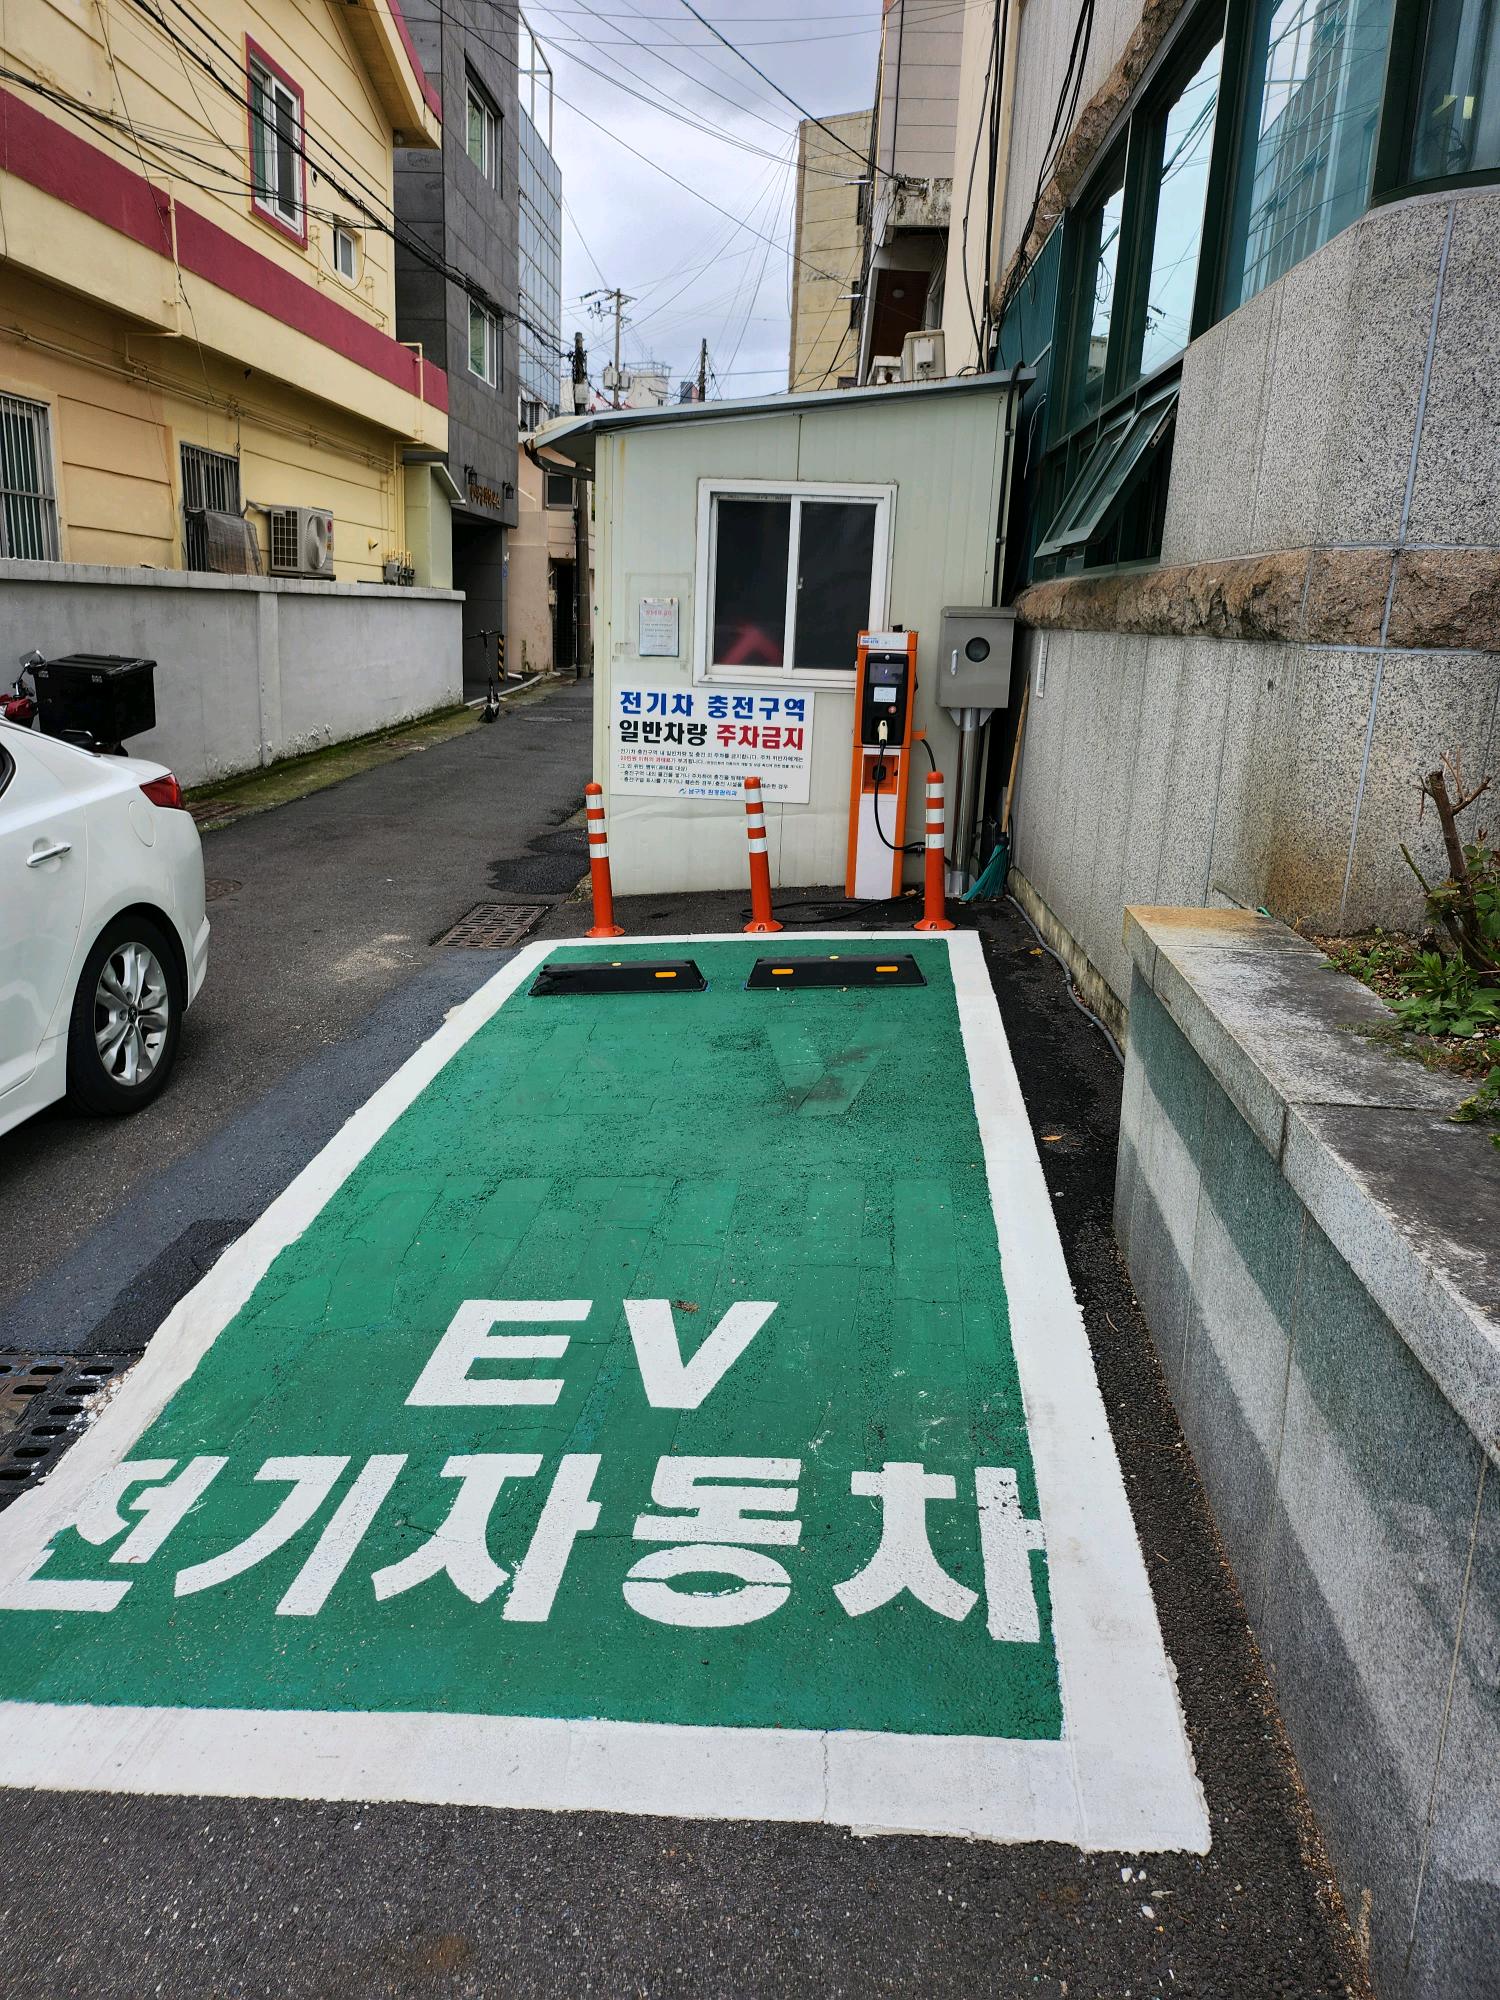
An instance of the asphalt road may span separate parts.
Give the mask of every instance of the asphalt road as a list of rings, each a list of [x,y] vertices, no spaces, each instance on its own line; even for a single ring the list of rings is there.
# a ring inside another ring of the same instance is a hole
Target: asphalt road
[[[177,1076],[158,1102],[128,1121],[92,1120],[59,1105],[7,1136],[0,1154],[0,1204],[30,1226],[6,1229],[0,1265],[0,1319],[25,1290],[166,1165],[184,1157],[316,1052],[343,1041],[381,999],[433,964],[432,941],[472,906],[494,895],[564,894],[585,868],[583,832],[562,825],[580,808],[590,753],[588,683],[506,705],[499,722],[204,836],[212,929],[208,978],[184,1025]],[[0,1345],[23,1345],[7,1327]]]
[[[1085,1318],[1213,1820],[1207,1856],[1082,1856],[1065,1848],[854,1836],[830,1828],[439,1808],[0,1793],[0,1987],[14,2000],[375,1996],[839,1994],[1334,1996],[1364,1987],[1237,1595],[1110,1234],[1120,1079],[1113,1055],[1008,904],[983,917],[986,950]],[[137,1348],[197,1273],[500,957],[428,945],[445,923],[538,858],[532,846],[577,798],[588,740],[567,692],[514,731],[518,767],[501,732],[486,730],[209,839],[210,873],[240,877],[239,913],[223,912],[214,977],[220,990],[153,1134],[139,1121],[112,1170],[106,1157],[123,1141],[56,1119],[32,1129],[0,1174],[7,1203],[43,1184],[60,1207],[60,1235],[24,1244],[25,1274],[8,1269],[7,1345]],[[737,897],[624,904],[625,921],[642,930],[729,928]],[[543,934],[581,929],[578,908],[563,906]]]

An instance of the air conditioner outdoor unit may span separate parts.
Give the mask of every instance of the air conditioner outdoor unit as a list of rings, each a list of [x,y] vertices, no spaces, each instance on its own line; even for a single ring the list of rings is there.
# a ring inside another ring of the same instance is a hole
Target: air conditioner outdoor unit
[[[917,382],[943,379],[946,374],[944,333],[937,329],[923,329],[907,333],[903,340],[900,368],[902,382]]]
[[[269,567],[272,574],[329,578],[333,577],[334,520],[331,512],[318,508],[286,506],[269,508]]]
[[[877,355],[872,358],[870,378],[872,384],[876,386],[888,386],[901,380],[901,358],[893,355]]]

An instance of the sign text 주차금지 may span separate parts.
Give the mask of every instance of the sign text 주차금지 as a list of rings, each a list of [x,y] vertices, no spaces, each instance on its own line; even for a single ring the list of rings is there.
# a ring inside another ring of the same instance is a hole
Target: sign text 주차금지
[[[814,697],[811,692],[712,686],[620,685],[613,686],[610,722],[612,784],[615,789],[688,798],[738,799],[745,775],[759,775],[766,801],[802,804],[809,802]]]

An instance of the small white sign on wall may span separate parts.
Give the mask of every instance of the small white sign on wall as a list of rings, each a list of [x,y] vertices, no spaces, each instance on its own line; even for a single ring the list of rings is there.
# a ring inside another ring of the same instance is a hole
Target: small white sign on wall
[[[678,657],[680,650],[679,600],[675,597],[645,597],[638,601],[638,654],[642,657]]]
[[[610,722],[611,784],[615,790],[690,798],[739,799],[746,775],[760,776],[766,801],[805,804],[810,800],[813,693],[710,686],[620,685],[612,687]]]

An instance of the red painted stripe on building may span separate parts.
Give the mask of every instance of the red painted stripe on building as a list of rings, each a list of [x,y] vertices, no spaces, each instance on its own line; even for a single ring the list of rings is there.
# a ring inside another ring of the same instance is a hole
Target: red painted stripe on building
[[[436,117],[441,120],[443,114],[440,95],[426,74],[398,0],[387,0],[390,13],[426,102]]]
[[[449,408],[446,374],[296,274],[180,202],[176,206],[177,256],[182,268],[441,410]],[[137,173],[12,94],[0,88],[0,166],[162,256],[171,255],[171,196]]]
[[[170,196],[142,176],[10,92],[0,88],[0,167],[160,254],[170,255]]]
[[[440,407],[447,408],[447,383],[442,371],[429,368],[409,349],[349,311],[346,307],[194,210],[177,206],[177,253],[183,269],[412,393]]]

